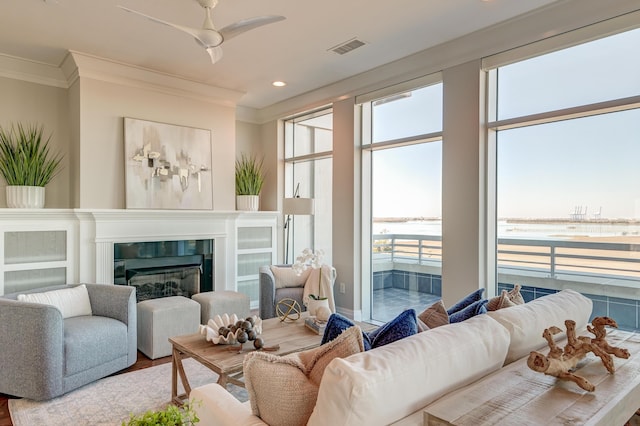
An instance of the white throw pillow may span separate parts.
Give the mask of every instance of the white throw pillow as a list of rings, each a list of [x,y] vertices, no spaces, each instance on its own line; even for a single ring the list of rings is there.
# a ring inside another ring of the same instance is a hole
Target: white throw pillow
[[[275,288],[294,287],[302,287],[305,283],[311,272],[311,269],[304,270],[299,276],[296,272],[292,267],[283,267],[271,266],[270,268],[274,276],[275,280]]]
[[[575,320],[577,333],[584,330],[589,320],[592,310],[592,301],[579,293],[570,289],[566,289],[554,294],[547,295],[523,304],[495,311],[488,312],[489,316],[496,320],[508,330],[510,335],[510,342],[509,351],[506,358],[505,365],[528,355],[532,351],[547,346],[547,342],[542,336],[545,329],[555,325],[565,331],[565,320]],[[567,333],[560,333],[554,336],[555,341],[565,337]]]
[[[56,290],[41,293],[19,294],[16,300],[26,302],[44,304],[53,306],[60,310],[64,319],[79,316],[88,316],[92,315],[92,311],[88,292],[86,286],[83,284],[72,288]]]

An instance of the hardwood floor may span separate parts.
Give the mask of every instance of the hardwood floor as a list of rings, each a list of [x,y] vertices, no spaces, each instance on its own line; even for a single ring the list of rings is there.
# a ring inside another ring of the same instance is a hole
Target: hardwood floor
[[[131,367],[114,374],[115,375],[121,374],[146,368],[171,362],[171,356],[169,356],[153,360],[149,359],[145,355],[138,351],[136,362]],[[8,407],[8,400],[14,398],[0,393],[0,426],[13,426]]]

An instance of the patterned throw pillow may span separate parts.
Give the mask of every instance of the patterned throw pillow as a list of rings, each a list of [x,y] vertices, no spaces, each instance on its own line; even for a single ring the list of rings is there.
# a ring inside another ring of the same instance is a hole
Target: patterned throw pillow
[[[448,315],[450,316],[455,313],[467,307],[473,303],[482,300],[482,296],[484,291],[484,287],[473,292],[466,296],[448,309],[447,310]]]
[[[79,316],[92,316],[92,309],[86,285],[82,284],[74,287],[66,288],[39,293],[34,293],[20,294],[16,297],[18,301],[50,305],[56,307],[62,314],[63,319]]]
[[[363,332],[364,347],[365,351],[371,349],[391,343],[395,341],[418,333],[418,328],[416,315],[414,309],[408,309],[389,322],[375,330],[369,333]],[[321,344],[329,342],[336,338],[346,329],[355,325],[352,321],[341,315],[336,313],[331,315],[327,323]]]
[[[252,412],[266,423],[272,425],[299,425],[306,424],[315,406],[321,379],[325,368],[333,359],[346,357],[364,350],[362,333],[359,327],[351,327],[343,332],[334,340],[317,348],[284,356],[280,356],[260,351],[251,352],[244,358],[243,367],[246,388],[249,396]]]
[[[435,328],[449,323],[449,317],[446,309],[442,300],[440,300],[428,307],[422,312],[417,316],[429,329]]]

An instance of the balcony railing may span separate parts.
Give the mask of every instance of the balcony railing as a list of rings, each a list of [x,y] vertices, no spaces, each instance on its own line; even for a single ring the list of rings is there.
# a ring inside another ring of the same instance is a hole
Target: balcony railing
[[[640,244],[601,242],[587,242],[571,240],[551,240],[502,238],[498,240],[497,261],[499,270],[555,278],[559,276],[592,276],[612,278],[618,280],[640,281]],[[436,236],[409,234],[375,234],[373,238],[373,262],[388,262],[409,263],[434,266],[442,263],[442,237]]]

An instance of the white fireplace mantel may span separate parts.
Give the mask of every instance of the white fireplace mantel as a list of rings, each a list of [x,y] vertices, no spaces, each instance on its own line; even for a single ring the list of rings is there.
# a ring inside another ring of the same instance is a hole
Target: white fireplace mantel
[[[66,261],[57,263],[67,268],[67,282],[82,282],[113,283],[114,273],[114,243],[166,241],[190,239],[214,239],[215,263],[215,290],[237,290],[237,231],[239,227],[259,225],[272,227],[275,236],[278,212],[263,212],[172,210],[42,209],[0,209],[0,232],[56,230],[65,231],[67,236]],[[4,239],[2,239],[0,257],[4,271],[18,269],[11,265],[4,265]],[[275,238],[271,250],[273,260],[277,259]],[[37,269],[37,265],[30,263],[29,268]],[[0,284],[0,294],[4,293],[4,287]]]

